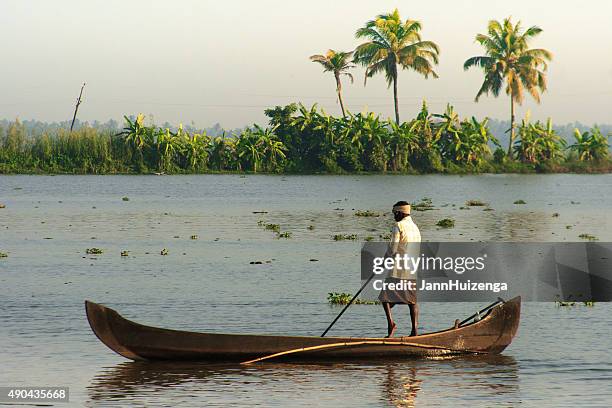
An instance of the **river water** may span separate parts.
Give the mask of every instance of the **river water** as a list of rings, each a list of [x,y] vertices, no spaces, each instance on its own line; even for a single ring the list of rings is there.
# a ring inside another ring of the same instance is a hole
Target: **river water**
[[[0,250],[9,256],[0,260],[0,386],[69,386],[72,406],[222,406],[226,405],[299,406],[609,406],[612,399],[612,309],[608,303],[560,308],[552,303],[524,303],[518,336],[502,356],[460,358],[438,361],[422,360],[317,364],[266,364],[251,366],[129,362],[106,348],[90,331],[82,303],[86,298],[111,306],[130,319],[155,326],[196,331],[319,335],[341,309],[326,303],[327,292],[353,292],[359,287],[359,247],[364,238],[387,233],[391,222],[389,210],[395,201],[431,198],[436,210],[413,213],[425,241],[580,241],[579,234],[592,234],[602,241],[612,241],[612,175],[349,176],[309,176],[207,175],[203,176],[0,176],[0,241]],[[337,324],[329,335],[383,336],[387,328],[381,306],[355,305]],[[482,305],[425,303],[421,307],[420,332],[444,329]],[[398,336],[410,332],[407,307],[394,309],[399,325]],[[290,239],[280,239],[257,222],[280,224],[281,230],[293,233]],[[456,220],[455,229],[436,228],[436,221],[447,216]],[[358,234],[358,241],[333,241],[333,234]],[[355,217],[356,209],[386,213],[379,217]],[[464,208],[467,199],[483,200],[489,206]],[[92,246],[104,250],[99,256],[84,253]],[[512,204],[521,198],[526,204]]]

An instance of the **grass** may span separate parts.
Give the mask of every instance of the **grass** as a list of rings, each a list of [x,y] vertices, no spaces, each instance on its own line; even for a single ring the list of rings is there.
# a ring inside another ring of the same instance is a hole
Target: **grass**
[[[122,196],[122,201],[129,201],[130,200],[129,197],[125,196],[123,198]]]
[[[91,247],[93,248],[87,248],[86,250],[86,254],[102,254],[103,252],[103,250],[99,248]]]
[[[126,257],[129,256],[129,251],[125,250],[122,250],[120,254],[122,257]]]
[[[281,239],[282,238],[287,238],[285,239],[291,238],[292,234],[292,233],[287,231],[285,232],[279,233],[277,234],[277,238]]]
[[[579,238],[590,241],[597,241],[598,239],[597,237],[591,234],[585,233],[579,235]]]
[[[328,302],[333,305],[345,305],[349,303],[353,296],[353,295],[349,293],[339,292],[329,292],[327,298]],[[352,304],[364,304],[371,305],[378,304],[381,302],[375,301],[370,301],[364,300],[357,298]]]
[[[440,220],[435,224],[438,226],[444,228],[453,228],[455,225],[455,220],[454,220],[450,218],[445,218]]]
[[[522,205],[526,204],[526,201],[525,201],[521,199],[514,201],[513,204],[518,205]]]
[[[191,235],[190,239],[192,240],[196,240],[200,238],[199,237],[198,235]]]
[[[4,253],[5,252],[0,252],[0,258],[4,258],[8,257],[8,254]]]
[[[160,255],[165,256],[169,254],[169,253],[168,249],[164,248],[160,251]]]

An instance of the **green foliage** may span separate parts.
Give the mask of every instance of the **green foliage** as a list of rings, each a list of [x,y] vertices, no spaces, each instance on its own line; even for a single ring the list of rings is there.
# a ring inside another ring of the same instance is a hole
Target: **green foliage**
[[[330,292],[327,298],[328,302],[333,305],[345,305],[349,303],[353,296],[350,293]],[[354,300],[354,304],[367,304],[371,305],[380,303],[377,301],[371,301],[363,300],[358,298]]]
[[[87,248],[86,250],[86,254],[102,254],[103,252],[103,250],[98,248],[92,247],[94,248]]]
[[[445,218],[440,220],[435,224],[438,226],[444,228],[453,228],[455,225],[455,220],[454,220],[450,218]]]
[[[5,131],[0,130],[0,173],[75,173],[84,174],[147,173],[169,174],[219,172],[315,173],[319,172],[339,174],[361,172],[379,172],[418,173],[441,172],[450,173],[511,172],[526,173],[549,171],[603,172],[612,170],[608,152],[608,139],[597,128],[575,135],[576,142],[564,152],[564,141],[553,131],[551,121],[530,123],[526,118],[518,129],[520,137],[513,146],[519,161],[506,160],[500,148],[492,156],[490,148],[498,143],[491,135],[486,120],[461,119],[450,105],[443,114],[431,114],[425,102],[416,118],[398,124],[391,120],[384,120],[373,113],[349,113],[344,117],[333,117],[314,105],[310,108],[297,104],[265,110],[271,122],[269,127],[254,126],[239,133],[211,138],[205,134],[189,133],[180,126],[176,131],[146,125],[142,114],[133,119],[126,117],[125,129],[117,135],[92,128],[84,128],[71,132],[61,130],[30,135],[19,121],[12,122]],[[414,210],[429,208],[417,205]]]
[[[435,208],[430,197],[423,197],[420,202],[415,202],[411,203],[411,210],[416,211],[425,211],[434,210]]]
[[[369,210],[357,210],[354,215],[360,217],[379,217],[380,215],[380,213]]]
[[[503,164],[506,158],[506,152],[501,147],[497,147],[494,152],[493,155],[493,161],[498,164]]]
[[[478,199],[469,199],[471,200],[467,200],[465,204],[467,206],[485,206],[488,204]]]
[[[576,142],[568,148],[577,153],[579,161],[603,160],[609,158],[609,145],[608,140],[609,136],[604,136],[601,132],[598,127],[594,127],[591,131],[586,131],[581,133],[578,129],[575,129],[574,136]]]
[[[496,138],[492,136],[487,126],[488,118],[480,123],[475,117],[461,121],[459,116],[451,105],[447,105],[446,113],[442,114],[434,114],[433,116],[441,119],[442,123],[437,125],[437,132],[436,139],[442,159],[457,164],[479,166],[491,153],[489,142],[499,146],[499,143]]]
[[[355,234],[336,234],[332,236],[332,238],[334,241],[353,240],[357,240],[357,235]]]
[[[528,117],[524,119],[519,127],[519,138],[514,145],[514,149],[517,158],[523,162],[531,164],[540,164],[557,162],[563,158],[563,152],[567,143],[553,130],[552,122],[550,117],[544,125],[540,122],[530,123]]]
[[[281,225],[277,224],[267,223],[269,224],[264,224],[264,228],[267,230],[270,230],[276,232],[280,232],[280,226]]]

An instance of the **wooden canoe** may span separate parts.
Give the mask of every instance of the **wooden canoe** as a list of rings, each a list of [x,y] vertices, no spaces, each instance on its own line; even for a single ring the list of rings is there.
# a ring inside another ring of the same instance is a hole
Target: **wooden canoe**
[[[382,338],[285,336],[269,335],[200,333],[157,328],[139,324],[124,318],[113,309],[85,300],[87,317],[91,328],[101,342],[120,355],[133,360],[183,360],[221,362],[241,362],[277,354],[279,360],[311,360],[381,358],[422,357],[443,357],[461,354],[499,354],[511,343],[517,331],[520,318],[521,298],[517,297],[490,308],[478,321],[440,331],[412,337]]]

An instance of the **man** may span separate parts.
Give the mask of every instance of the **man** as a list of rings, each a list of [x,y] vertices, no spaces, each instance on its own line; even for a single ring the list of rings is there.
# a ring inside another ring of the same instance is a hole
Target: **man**
[[[391,309],[397,304],[409,304],[412,327],[411,336],[417,336],[418,314],[418,309],[416,295],[416,270],[409,270],[403,267],[404,265],[395,265],[390,276],[386,280],[387,283],[399,283],[403,281],[412,281],[412,289],[393,290],[387,289],[381,291],[379,297],[385,312],[388,324],[388,333],[387,337],[392,337],[397,328],[396,324],[393,320]],[[419,257],[421,236],[418,227],[413,221],[410,215],[411,209],[410,205],[405,201],[399,201],[393,207],[393,215],[396,222],[392,228],[390,242],[385,257],[395,258],[397,254],[402,257],[406,254],[412,257]]]

